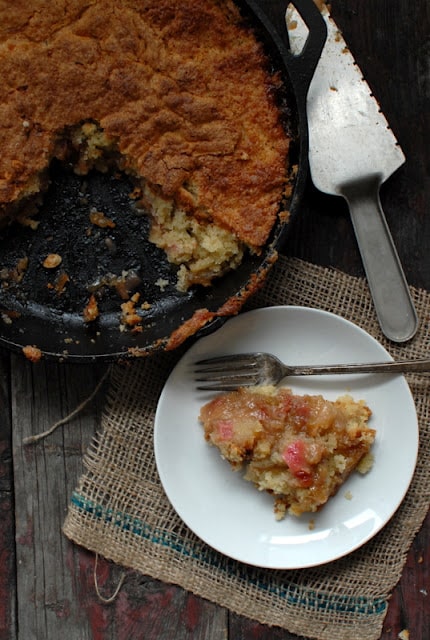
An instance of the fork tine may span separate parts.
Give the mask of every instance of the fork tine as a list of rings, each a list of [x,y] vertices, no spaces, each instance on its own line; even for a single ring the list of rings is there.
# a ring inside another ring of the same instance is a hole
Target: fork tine
[[[223,356],[216,356],[196,361],[194,364],[199,365],[209,365],[212,363],[223,363],[231,361],[232,356],[230,355],[225,355]]]
[[[219,372],[226,373],[226,375],[245,374],[250,373],[257,368],[257,362],[246,357],[247,358],[216,357],[194,363],[195,368],[194,371],[196,375],[206,375],[215,374]]]
[[[194,364],[198,366],[207,366],[209,367],[221,365],[226,365],[228,366],[233,365],[235,366],[240,364],[242,366],[251,365],[255,366],[257,364],[255,354],[249,354],[246,353],[242,354],[235,354],[223,356],[218,356],[205,359],[197,361]]]
[[[208,376],[220,374],[226,374],[227,378],[236,375],[251,375],[255,371],[259,369],[254,365],[245,366],[237,364],[236,366],[223,366],[219,365],[219,366],[196,368],[194,370],[195,375],[201,375]]]
[[[201,391],[221,392],[224,391],[234,391],[238,389],[238,385],[230,385],[224,384],[226,385],[204,385],[196,386],[196,390]]]
[[[223,356],[218,356],[201,360],[194,363],[194,374],[197,376],[195,380],[198,384],[200,382],[206,384],[197,386],[198,390],[223,391],[227,391],[236,389],[242,386],[253,386],[259,384],[261,376],[260,368],[255,354],[251,353],[235,354]]]
[[[235,372],[221,371],[209,371],[207,372],[198,372],[198,377],[195,378],[195,382],[221,383],[226,381],[241,382],[246,383],[247,381],[254,382],[259,378],[259,371],[252,372],[240,371]]]
[[[240,383],[230,380],[227,382],[222,382],[224,381],[216,382],[211,384],[199,385],[195,388],[198,390],[211,391],[232,391],[238,389],[239,387],[243,387],[254,386],[255,383],[247,381],[246,383],[242,382]]]
[[[202,377],[196,379],[197,386],[196,388],[200,390],[223,391],[227,391],[234,390],[240,387],[246,387],[255,386],[260,383],[260,375],[258,371],[251,374],[242,373],[244,374],[230,374],[226,373],[218,375]]]

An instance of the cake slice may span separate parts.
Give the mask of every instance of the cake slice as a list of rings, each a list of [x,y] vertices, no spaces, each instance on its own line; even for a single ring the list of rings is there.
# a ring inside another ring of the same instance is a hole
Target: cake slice
[[[371,448],[377,432],[367,425],[371,412],[363,400],[355,401],[350,395],[345,395],[332,402],[319,395],[294,395],[289,388],[266,387],[244,388],[218,396],[201,408],[200,417],[206,439],[211,445],[215,445],[234,470],[244,469],[244,478],[253,483],[258,489],[267,491],[275,497],[275,517],[281,520],[287,513],[298,516],[303,513],[318,511],[332,497],[354,469],[364,473],[372,466]]]

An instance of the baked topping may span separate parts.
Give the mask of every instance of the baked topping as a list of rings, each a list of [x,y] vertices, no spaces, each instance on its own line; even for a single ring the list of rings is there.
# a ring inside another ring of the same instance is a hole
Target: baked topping
[[[153,220],[151,240],[166,251],[169,260],[179,266],[179,288],[186,289],[193,283],[210,284],[212,278],[239,264],[245,247],[259,253],[275,222],[287,184],[289,140],[283,128],[274,94],[281,81],[277,75],[270,73],[263,49],[233,3],[213,0],[204,3],[149,0],[142,3],[105,1],[64,3],[39,0],[25,8],[7,2],[0,10],[0,146],[0,214],[11,217],[46,187],[48,166],[53,158],[72,163],[78,173],[115,168],[126,172],[138,180],[143,206],[148,207]],[[92,224],[110,224],[102,215],[93,215]]]

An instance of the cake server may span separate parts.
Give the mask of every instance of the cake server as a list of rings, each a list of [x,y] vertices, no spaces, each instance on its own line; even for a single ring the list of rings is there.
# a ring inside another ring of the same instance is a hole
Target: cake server
[[[309,89],[307,100],[309,135],[309,160],[311,177],[316,188],[325,193],[342,196],[348,204],[368,283],[381,329],[387,338],[398,343],[411,339],[418,328],[418,320],[404,273],[379,198],[379,188],[405,161],[405,157],[379,106],[327,8],[324,4],[321,11],[327,26],[327,39]],[[295,7],[288,5],[286,18],[291,50],[296,54],[301,51],[307,39],[307,29]]]

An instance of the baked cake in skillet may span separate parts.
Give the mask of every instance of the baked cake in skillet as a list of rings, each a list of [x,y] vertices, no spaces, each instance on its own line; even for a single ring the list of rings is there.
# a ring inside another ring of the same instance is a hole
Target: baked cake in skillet
[[[288,190],[289,140],[284,128],[276,96],[281,80],[271,69],[263,47],[233,2],[221,0],[194,1],[150,0],[117,2],[112,0],[34,0],[29,3],[0,1],[0,216],[6,221],[13,219],[32,225],[32,217],[49,179],[49,165],[54,158],[72,164],[76,172],[85,174],[92,169],[124,171],[136,180],[135,200],[149,212],[152,220],[150,240],[166,251],[169,261],[178,265],[178,289],[185,290],[193,284],[209,285],[213,278],[238,265],[246,249],[259,254],[281,212],[279,206]]]
[[[244,478],[252,482],[258,489],[267,491],[274,496],[276,519],[282,519],[287,512],[297,516],[305,512],[314,512],[321,508],[338,489],[354,469],[365,473],[372,465],[371,449],[376,432],[367,425],[372,412],[363,401],[356,401],[349,395],[342,396],[334,402],[325,399],[320,395],[295,395],[287,388],[270,387],[242,388],[216,397],[201,409],[200,416],[206,439],[211,445],[215,445],[234,470],[244,469]]]

